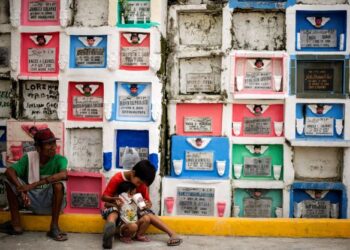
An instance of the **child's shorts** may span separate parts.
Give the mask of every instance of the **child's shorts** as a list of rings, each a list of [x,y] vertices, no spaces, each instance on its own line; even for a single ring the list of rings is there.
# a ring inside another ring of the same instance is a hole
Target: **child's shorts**
[[[109,215],[114,212],[117,212],[118,214],[118,209],[115,207],[112,207],[108,208],[103,208],[105,209],[101,210],[101,214],[103,218],[104,219],[106,220]]]

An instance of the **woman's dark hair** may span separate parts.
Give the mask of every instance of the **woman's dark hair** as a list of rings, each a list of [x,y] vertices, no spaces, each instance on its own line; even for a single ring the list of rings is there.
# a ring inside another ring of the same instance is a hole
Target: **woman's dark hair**
[[[141,180],[148,186],[150,186],[153,182],[155,178],[156,170],[155,168],[150,161],[146,160],[141,160],[134,166],[132,170],[135,172],[135,177],[137,177]]]
[[[117,189],[117,194],[120,195],[121,193],[128,192],[136,188],[136,186],[132,183],[128,181],[123,181],[125,182],[120,183]]]

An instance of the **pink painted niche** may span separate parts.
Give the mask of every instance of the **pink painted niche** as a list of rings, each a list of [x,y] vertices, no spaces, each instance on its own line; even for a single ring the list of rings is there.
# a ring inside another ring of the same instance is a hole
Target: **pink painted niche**
[[[234,136],[261,137],[279,137],[283,136],[284,122],[284,109],[283,104],[263,104],[258,103],[254,104],[233,104],[233,113],[232,132]]]
[[[55,33],[23,33],[21,36],[21,67],[20,74],[27,76],[57,76],[59,71],[58,63],[59,51],[59,33],[57,32]]]
[[[67,205],[63,212],[67,213],[71,213],[94,214],[99,214],[103,204],[101,200],[102,193],[105,186],[105,179],[103,175],[99,173],[82,172],[78,172],[68,171],[67,192]]]
[[[233,58],[234,75],[233,76],[233,89],[236,94],[277,94],[284,93],[285,75],[284,68],[285,56],[284,54],[278,55],[273,55],[254,53],[256,54],[237,53]]]
[[[60,10],[60,0],[21,0],[21,24],[25,26],[55,26],[60,24],[60,20],[59,16]]]
[[[149,70],[150,52],[150,33],[125,32],[121,32],[120,35],[120,69],[129,70]]]
[[[176,134],[179,135],[194,136],[192,135],[222,136],[222,127],[223,105],[221,104],[177,104],[176,109]]]

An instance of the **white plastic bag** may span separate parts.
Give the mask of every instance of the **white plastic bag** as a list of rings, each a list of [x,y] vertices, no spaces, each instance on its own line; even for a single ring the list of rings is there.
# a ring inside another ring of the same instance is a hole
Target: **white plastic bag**
[[[135,148],[132,148],[126,147],[122,157],[121,164],[123,168],[123,169],[130,170],[134,167],[134,165],[140,161],[140,158],[138,153]]]

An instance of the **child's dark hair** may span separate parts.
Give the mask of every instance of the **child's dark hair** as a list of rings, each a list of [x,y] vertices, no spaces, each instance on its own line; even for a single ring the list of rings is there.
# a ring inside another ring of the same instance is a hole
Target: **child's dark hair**
[[[150,186],[153,182],[155,178],[156,170],[155,168],[150,161],[146,160],[141,160],[134,166],[132,170],[135,172],[135,177],[137,177],[141,179],[147,186]]]
[[[122,193],[131,191],[132,190],[136,188],[136,186],[132,183],[128,181],[123,181],[125,182],[120,183],[117,189],[116,193],[119,195]]]

